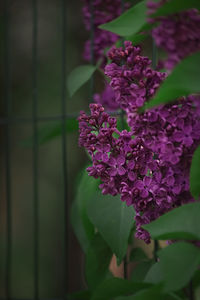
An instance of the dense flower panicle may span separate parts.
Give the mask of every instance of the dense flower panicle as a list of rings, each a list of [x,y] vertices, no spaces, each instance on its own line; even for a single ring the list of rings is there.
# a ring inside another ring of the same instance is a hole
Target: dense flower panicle
[[[136,212],[136,237],[142,239],[149,244],[151,236],[141,226],[154,220],[168,211],[185,203],[194,201],[189,190],[189,172],[193,153],[200,142],[200,95],[194,95],[181,98],[169,104],[160,106],[141,114],[138,113],[138,109],[153,96],[166,74],[155,71],[150,68],[150,60],[140,55],[140,48],[132,46],[130,42],[125,42],[125,48],[113,48],[108,55],[113,62],[106,67],[105,73],[111,78],[110,84],[114,91],[118,103],[127,113],[127,121],[131,131],[118,131],[116,119],[108,115],[100,104],[90,104],[91,115],[87,116],[83,111],[80,115],[79,120],[80,135],[79,144],[87,149],[92,158],[93,164],[87,170],[90,176],[101,179],[100,187],[103,194],[110,194],[114,196],[120,194],[121,198],[128,206],[133,205]]]
[[[187,56],[195,52],[200,50],[200,15],[198,9],[190,9],[178,13],[166,16],[159,17],[154,19],[150,19],[151,24],[154,21],[160,21],[159,25],[155,27],[152,31],[152,35],[155,41],[156,45],[166,51],[167,55],[167,60],[162,61],[161,65],[168,70],[170,70],[181,60]],[[152,1],[148,2],[149,13],[155,12],[158,7],[162,5],[165,1],[161,1],[157,3],[152,3]]]
[[[155,209],[155,213],[158,216],[173,208],[185,203],[194,201],[189,191],[189,175],[192,157],[195,150],[200,143],[200,96],[188,96],[187,98],[183,98],[175,103],[161,106],[153,109],[140,115],[135,113],[129,114],[128,121],[134,135],[139,136],[143,141],[147,149],[152,150],[155,159],[158,165],[158,170],[152,173],[157,185],[156,193],[154,195],[154,199],[159,206],[159,210]],[[148,189],[152,188],[152,182]]]
[[[112,62],[105,67],[105,73],[111,80],[110,84],[114,91],[115,92],[116,102],[118,102],[121,108],[128,112],[128,110],[132,112],[143,106],[145,102],[149,100],[155,93],[160,84],[166,76],[166,74],[154,70],[150,67],[151,61],[146,57],[140,55],[141,51],[140,47],[134,47],[131,42],[125,40],[124,44],[124,48],[116,48],[115,46],[109,51],[108,56]]]
[[[80,133],[79,144],[87,149],[93,160],[93,165],[87,169],[90,176],[101,179],[102,183],[100,186],[103,194],[110,194],[112,195],[121,194],[121,199],[127,203],[127,205],[134,205],[136,209],[145,212],[146,208],[152,206],[146,202],[148,202],[147,193],[146,193],[148,181],[147,173],[150,168],[157,169],[157,164],[153,157],[153,152],[148,150],[141,139],[139,138],[132,139],[132,133],[125,130],[119,132],[116,127],[116,119],[111,117],[105,113],[103,107],[98,104],[90,104],[91,114],[89,117],[82,111],[79,118],[79,127]],[[148,233],[145,231],[145,241],[149,242],[150,238]],[[145,219],[141,216],[143,223],[147,222],[147,216]],[[141,197],[142,195],[142,202],[137,203]],[[144,182],[144,186],[143,188],[140,182]],[[142,207],[142,203],[147,203]],[[139,228],[142,224],[138,224]]]
[[[94,59],[96,63],[99,59],[103,60],[102,64],[105,65],[106,62],[105,49],[113,45],[117,41],[118,37],[116,34],[106,31],[99,29],[98,26],[105,23],[109,22],[118,17],[121,13],[121,0],[115,0],[115,6],[112,0],[94,0],[92,4],[93,6],[93,15],[94,41]],[[83,0],[84,4],[83,11],[84,21],[86,29],[89,31],[91,30],[91,19],[90,4],[90,0]],[[84,58],[89,62],[91,58],[91,42],[92,41],[88,40],[85,45],[84,54]],[[125,9],[129,7],[128,3],[125,4]]]
[[[114,111],[118,109],[119,108],[119,104],[116,101],[115,94],[112,88],[109,84],[106,83],[103,92],[100,94],[94,94],[93,98],[96,103],[102,104],[103,107],[109,111]]]

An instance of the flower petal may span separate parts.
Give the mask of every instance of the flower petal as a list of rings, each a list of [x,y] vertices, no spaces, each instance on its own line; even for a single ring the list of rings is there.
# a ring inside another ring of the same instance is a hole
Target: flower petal
[[[138,179],[135,183],[135,187],[139,189],[140,190],[144,189],[144,185],[143,181],[139,180]]]
[[[126,172],[125,168],[121,166],[119,166],[118,169],[118,174],[121,176],[125,174]]]

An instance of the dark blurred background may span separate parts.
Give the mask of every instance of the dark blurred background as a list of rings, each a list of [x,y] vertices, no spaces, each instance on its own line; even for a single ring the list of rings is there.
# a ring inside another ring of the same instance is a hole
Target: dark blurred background
[[[67,170],[68,180],[64,182],[63,171],[63,140],[61,136],[61,122],[55,119],[62,114],[62,74],[63,60],[62,53],[63,49],[62,26],[63,0],[37,0],[38,54],[37,65],[33,65],[33,0],[5,0],[0,3],[0,55],[1,59],[0,118],[0,165],[1,169],[0,188],[0,298],[4,298],[6,294],[6,251],[7,213],[6,160],[8,156],[6,136],[8,128],[2,119],[6,117],[6,103],[7,99],[6,86],[10,96],[10,115],[9,119],[10,143],[10,155],[9,159],[10,169],[10,187],[9,187],[11,207],[11,277],[10,296],[14,298],[33,298],[34,292],[34,170],[32,138],[33,134],[33,72],[35,67],[37,74],[37,99],[38,103],[37,117],[44,120],[37,123],[39,135],[39,140],[44,142],[38,147],[38,175],[39,227],[39,298],[61,298],[66,292],[66,284],[69,288],[69,292],[77,291],[85,287],[84,274],[84,261],[81,249],[69,224],[68,249],[68,282],[66,282],[66,266],[65,262],[66,252],[64,245],[65,229],[65,204],[64,187],[67,186],[67,199],[69,208],[76,194],[76,183],[79,172],[87,163],[88,159],[83,149],[78,148],[78,129],[71,124],[72,130],[66,132],[67,158]],[[85,63],[82,57],[84,42],[91,35],[84,29],[82,14],[82,0],[66,1],[66,69],[67,75],[76,67]],[[90,81],[71,98],[66,93],[66,113],[78,115],[80,110],[87,110],[91,94]],[[95,74],[95,91],[100,91],[103,86],[104,79],[99,74]],[[144,55],[151,55],[152,42],[150,38],[144,42]],[[8,8],[8,13],[5,19],[5,2]],[[56,120],[46,121],[48,117]],[[8,68],[10,75],[6,76]],[[6,48],[6,34],[8,47]]]
[[[64,261],[64,205],[63,186],[67,183],[63,182],[62,139],[60,136],[39,146],[38,171],[39,205],[39,294],[41,298],[54,298],[63,296],[64,276],[65,270]],[[34,275],[33,204],[33,150],[30,144],[25,142],[33,135],[33,123],[27,122],[12,122],[10,129],[10,159],[12,232],[12,246],[11,259],[12,263],[11,276],[11,296],[15,298],[29,298],[34,296]],[[38,117],[57,116],[61,114],[62,68],[62,1],[48,0],[38,0],[38,62],[37,66],[38,86]],[[11,97],[11,118],[21,117],[32,118],[33,97],[32,86],[32,32],[33,28],[32,19],[32,1],[28,0],[13,1],[7,0],[8,9],[9,37],[9,60],[11,79],[10,93]],[[67,11],[66,69],[68,74],[75,67],[83,63],[82,56],[82,51],[85,39],[90,35],[84,29],[81,12],[82,6],[82,0],[66,1]],[[5,297],[6,227],[6,160],[5,137],[6,125],[1,123],[0,137],[1,141],[0,154],[1,167],[0,194],[0,298]],[[67,145],[68,198],[70,204],[75,194],[75,181],[78,173],[85,164],[87,159],[83,150],[78,148],[78,132],[67,133],[66,141]],[[69,291],[76,291],[82,288],[84,284],[82,272],[82,255],[77,241],[70,228],[69,245]],[[5,71],[5,13],[3,0],[0,5],[0,17],[1,87],[1,101],[0,106],[1,118],[5,117],[6,113],[5,109],[6,105],[5,88],[6,84]],[[78,112],[88,106],[88,84],[72,98],[66,97],[67,113]],[[59,121],[38,122],[38,127],[47,130],[60,125]]]

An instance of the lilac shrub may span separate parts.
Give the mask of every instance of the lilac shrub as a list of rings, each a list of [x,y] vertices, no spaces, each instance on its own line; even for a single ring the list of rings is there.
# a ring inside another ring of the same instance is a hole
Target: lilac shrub
[[[105,74],[111,78],[110,84],[115,92],[116,99],[120,105],[127,113],[127,120],[130,127],[130,132],[124,130],[120,133],[116,126],[116,119],[105,113],[103,107],[99,104],[90,104],[91,113],[88,117],[83,111],[79,117],[80,135],[79,144],[87,149],[93,160],[93,165],[87,169],[90,176],[100,178],[102,182],[100,186],[103,194],[121,195],[121,200],[134,207],[136,212],[135,218],[137,231],[135,236],[149,243],[150,235],[140,226],[150,222],[168,211],[185,203],[194,201],[189,191],[189,170],[193,153],[200,141],[200,102],[199,96],[191,96],[179,99],[172,104],[163,105],[141,114],[137,110],[154,95],[157,89],[166,76],[166,74],[151,69],[149,59],[140,55],[140,48],[132,46],[130,42],[124,42],[124,48],[112,48],[108,57],[113,61],[105,69]]]

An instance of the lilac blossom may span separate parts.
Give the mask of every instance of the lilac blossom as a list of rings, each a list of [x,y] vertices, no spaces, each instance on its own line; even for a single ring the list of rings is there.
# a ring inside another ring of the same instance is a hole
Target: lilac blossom
[[[169,104],[157,107],[143,113],[139,113],[138,109],[153,96],[166,74],[151,69],[149,59],[140,55],[140,48],[132,46],[130,42],[125,42],[125,48],[113,48],[109,54],[112,63],[105,68],[105,72],[111,79],[110,84],[114,91],[119,105],[126,111],[130,131],[118,131],[116,119],[108,115],[100,104],[90,104],[91,115],[87,116],[83,111],[80,115],[79,120],[80,135],[79,144],[87,149],[92,158],[92,166],[87,169],[89,175],[102,180],[100,186],[103,194],[110,194],[114,196],[120,194],[121,198],[128,206],[133,205],[136,212],[136,237],[142,239],[149,244],[151,236],[141,226],[154,220],[168,211],[185,203],[194,201],[189,190],[189,173],[193,153],[200,143],[200,95],[194,95],[181,98]]]
[[[174,66],[184,58],[189,55],[195,52],[200,50],[200,15],[198,9],[190,9],[183,11],[171,15],[154,18],[149,20],[151,23],[159,21],[159,24],[152,31],[152,35],[154,39],[157,46],[162,49],[167,53],[167,59],[160,61],[160,65],[168,70],[172,70]],[[161,5],[168,1],[161,1],[157,3],[149,1],[147,5],[149,9],[149,14],[154,13],[158,7],[163,6]]]
[[[134,47],[131,42],[125,40],[124,44],[124,48],[116,48],[115,46],[109,51],[108,56],[112,62],[105,67],[105,74],[111,79],[110,84],[113,89],[115,93],[116,101],[120,106],[123,109],[127,112],[132,112],[143,106],[146,101],[152,97],[155,93],[160,84],[166,76],[166,74],[154,70],[150,68],[151,61],[146,57],[140,55],[141,51],[140,47]]]

